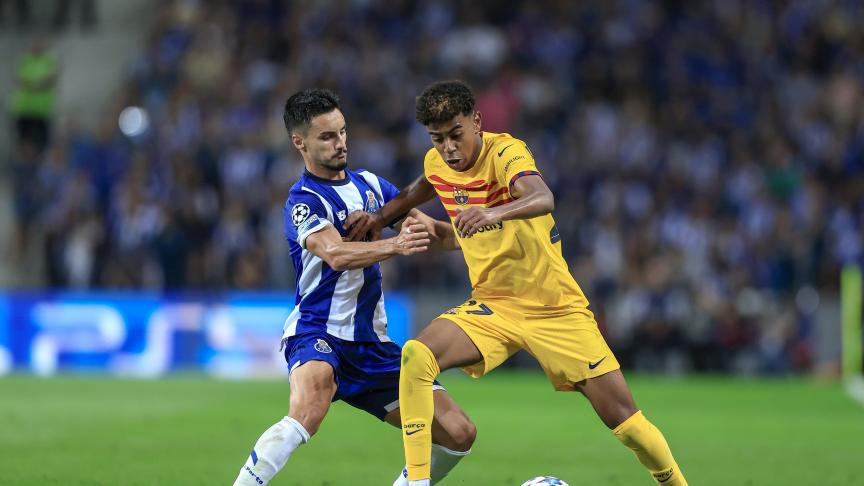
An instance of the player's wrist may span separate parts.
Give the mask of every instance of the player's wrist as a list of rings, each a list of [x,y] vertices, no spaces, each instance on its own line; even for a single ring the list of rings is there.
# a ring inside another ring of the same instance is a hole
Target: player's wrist
[[[400,254],[400,247],[398,237],[393,237],[382,240],[378,240],[384,245],[384,250],[386,254],[391,256]]]
[[[498,206],[493,208],[489,208],[490,212],[489,211],[489,215],[495,222],[499,222],[505,220],[506,212],[504,208],[505,204],[501,206]]]
[[[373,230],[381,231],[386,227],[392,228],[405,218],[408,213],[404,213],[395,211],[384,212],[382,207],[382,210],[376,213],[373,213]]]

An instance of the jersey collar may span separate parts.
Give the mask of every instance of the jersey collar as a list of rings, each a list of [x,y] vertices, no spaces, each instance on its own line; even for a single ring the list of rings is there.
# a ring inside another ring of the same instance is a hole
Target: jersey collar
[[[345,172],[346,176],[344,179],[332,180],[325,179],[315,175],[308,171],[308,169],[304,169],[304,176],[322,184],[334,186],[340,186],[345,185],[351,182],[347,169]]]

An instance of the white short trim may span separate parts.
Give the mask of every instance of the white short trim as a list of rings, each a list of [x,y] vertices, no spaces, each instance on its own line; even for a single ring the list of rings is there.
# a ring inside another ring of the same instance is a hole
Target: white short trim
[[[399,400],[397,399],[384,407],[385,411],[388,413],[398,408],[399,408]],[[440,390],[446,391],[446,388],[439,384],[433,384],[433,392]]]

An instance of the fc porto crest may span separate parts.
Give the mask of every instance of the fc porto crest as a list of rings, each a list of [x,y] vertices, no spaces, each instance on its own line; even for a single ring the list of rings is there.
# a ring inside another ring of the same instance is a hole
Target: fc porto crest
[[[380,207],[374,193],[370,190],[366,190],[366,201],[364,206],[364,210],[371,213],[377,212]]]
[[[318,338],[314,346],[315,350],[321,353],[330,353],[333,351],[332,350],[327,342],[322,339]]]
[[[467,205],[469,198],[468,193],[462,188],[455,187],[453,190],[453,194],[455,202],[460,205]]]

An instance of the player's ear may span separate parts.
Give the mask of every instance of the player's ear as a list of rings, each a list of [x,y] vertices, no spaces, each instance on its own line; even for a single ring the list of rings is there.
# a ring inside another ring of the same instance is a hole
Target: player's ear
[[[479,133],[480,132],[482,128],[481,119],[482,117],[480,112],[475,110],[472,120],[474,127],[475,133]]]
[[[296,133],[291,133],[291,139],[292,143],[299,151],[304,152],[306,151],[304,140],[300,135]]]

